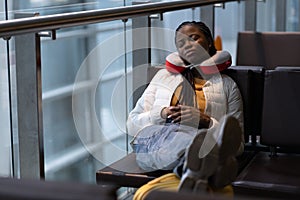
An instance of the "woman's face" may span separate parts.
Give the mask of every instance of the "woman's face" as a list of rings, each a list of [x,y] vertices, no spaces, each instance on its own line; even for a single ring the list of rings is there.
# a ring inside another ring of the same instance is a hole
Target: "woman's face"
[[[176,45],[179,55],[185,60],[189,63],[194,64],[199,64],[210,57],[208,53],[209,49],[209,42],[203,33],[196,27],[192,25],[186,25],[184,26],[178,30],[176,37]]]

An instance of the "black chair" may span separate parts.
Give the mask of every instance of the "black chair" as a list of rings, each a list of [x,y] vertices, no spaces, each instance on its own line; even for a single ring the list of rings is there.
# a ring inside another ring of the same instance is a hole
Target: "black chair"
[[[237,84],[241,93],[243,99],[244,109],[244,126],[245,142],[249,142],[254,143],[256,142],[256,135],[260,135],[261,129],[262,107],[263,96],[264,76],[264,67],[260,66],[232,66],[223,72],[223,73],[231,77]]]
[[[263,96],[264,72],[264,68],[260,66],[232,66],[223,72],[223,73],[231,77],[236,83],[241,93],[243,101],[244,117],[244,134],[246,146],[245,145],[245,150],[242,155],[238,156],[237,159],[239,164],[239,168],[238,172],[240,173],[253,158],[257,151],[256,137],[260,135],[261,131],[262,106]]]
[[[296,68],[291,68],[287,69],[277,68],[276,70],[272,70],[266,71],[265,80],[264,105],[263,103],[263,124],[262,128],[261,143],[269,146],[288,147],[290,148],[295,147],[299,147],[300,143],[300,124],[298,120],[300,111],[300,91],[298,87],[300,83],[300,71]]]
[[[265,73],[264,96],[263,104],[262,129],[260,143],[270,148],[268,152],[259,152],[242,172],[234,183],[234,187],[237,193],[252,195],[259,192],[261,195],[280,198],[291,199],[298,199],[300,196],[300,173],[299,169],[300,165],[300,125],[299,121],[300,105],[300,92],[299,88],[300,80],[300,71],[296,69],[283,69],[278,68],[277,70],[267,70]]]

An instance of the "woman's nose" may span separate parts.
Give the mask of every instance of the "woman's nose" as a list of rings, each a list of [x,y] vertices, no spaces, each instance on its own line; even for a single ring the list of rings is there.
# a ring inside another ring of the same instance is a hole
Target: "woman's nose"
[[[186,40],[184,46],[184,48],[190,48],[192,45],[192,41],[190,40]]]

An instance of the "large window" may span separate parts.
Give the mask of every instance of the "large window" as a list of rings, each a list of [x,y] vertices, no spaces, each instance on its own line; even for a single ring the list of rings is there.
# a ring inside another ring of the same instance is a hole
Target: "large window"
[[[300,2],[297,0],[289,0],[287,1],[286,12],[287,13],[286,20],[286,30],[289,31],[300,31],[300,25],[299,27],[300,19],[300,15],[299,11],[300,7]]]
[[[299,12],[299,7],[300,5],[298,0],[289,0],[283,1],[265,0],[267,1],[262,1],[257,3],[257,30],[260,31],[299,31],[299,21],[300,17]]]
[[[232,3],[227,3],[224,8],[221,6],[215,8],[215,37],[220,37],[222,41],[222,47],[223,49],[229,51],[232,56],[232,62],[235,66],[236,56],[237,40],[237,36],[238,32],[246,30],[244,26],[245,22],[245,14],[244,9],[245,7],[244,2],[237,3],[235,2],[230,2]]]

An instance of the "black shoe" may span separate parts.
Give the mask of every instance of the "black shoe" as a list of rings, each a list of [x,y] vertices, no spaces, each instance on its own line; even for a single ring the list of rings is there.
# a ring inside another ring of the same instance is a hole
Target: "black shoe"
[[[237,119],[231,116],[224,116],[221,120],[219,130],[218,128],[219,133],[222,137],[221,143],[219,147],[219,160],[217,169],[213,176],[209,177],[209,185],[214,188],[222,188],[228,185],[234,181],[237,175],[238,171],[238,164],[235,157],[242,142],[242,131],[240,127],[239,123]]]
[[[208,154],[203,157],[203,158],[199,156],[199,151],[203,146],[204,140],[206,136],[206,131],[201,131],[196,135],[191,144],[188,148],[185,155],[185,161],[183,169],[183,175],[181,179],[179,187],[179,191],[185,191],[199,193],[204,193],[207,189],[207,180],[216,170],[218,162],[218,148],[216,144],[210,149]]]

